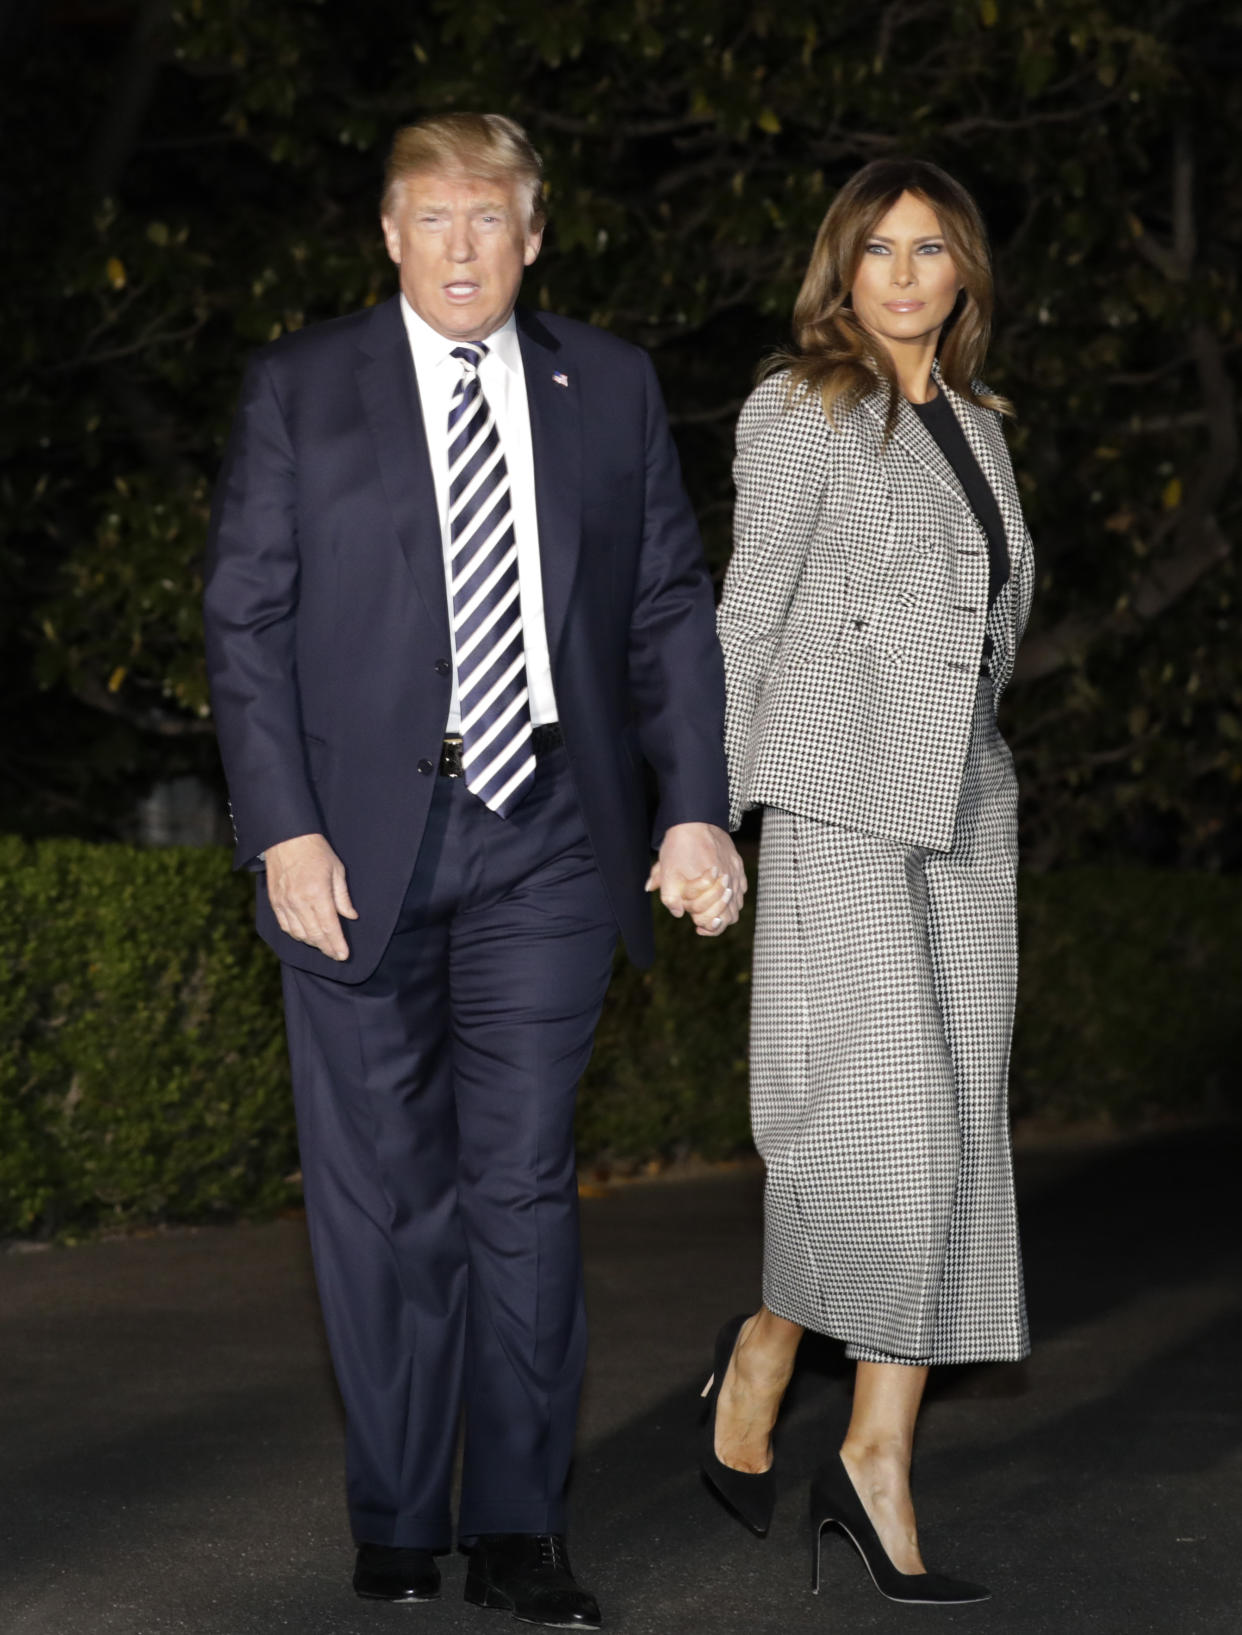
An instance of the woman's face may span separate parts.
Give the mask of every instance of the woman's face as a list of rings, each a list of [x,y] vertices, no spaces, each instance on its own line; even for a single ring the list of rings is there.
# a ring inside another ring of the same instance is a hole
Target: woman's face
[[[927,203],[908,192],[901,195],[867,239],[851,290],[853,310],[862,325],[890,351],[907,344],[934,342],[953,309],[962,282],[944,239],[936,214]]]

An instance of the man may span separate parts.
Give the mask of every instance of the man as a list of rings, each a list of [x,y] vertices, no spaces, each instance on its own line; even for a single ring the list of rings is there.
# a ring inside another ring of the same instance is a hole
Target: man
[[[650,359],[639,350],[586,325],[514,309],[522,274],[540,252],[541,163],[519,126],[495,115],[433,117],[397,133],[386,177],[381,222],[401,294],[375,308],[281,339],[251,362],[215,504],[205,608],[212,691],[241,864],[258,870],[258,925],[281,959],[309,1227],[328,1336],[346,1410],[348,1483],[358,1594],[389,1600],[429,1600],[440,1590],[434,1554],[451,1546],[450,1487],[460,1417],[465,1425],[458,1538],[469,1550],[466,1599],[551,1625],[598,1628],[595,1599],[575,1584],[564,1549],[564,1497],[585,1348],[572,1133],[575,1088],[587,1062],[619,932],[637,963],[654,956],[643,882],[709,936],[736,920],[746,881],[727,832],[722,670],[708,580]],[[653,870],[641,768],[645,760],[659,784]]]

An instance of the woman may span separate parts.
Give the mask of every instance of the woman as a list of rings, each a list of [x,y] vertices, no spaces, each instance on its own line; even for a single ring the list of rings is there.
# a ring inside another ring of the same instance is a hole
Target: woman
[[[957,1602],[987,1598],[987,1590],[924,1570],[908,1482],[914,1425],[930,1365],[1021,1358],[1028,1349],[1006,1112],[1006,1080],[1015,991],[1016,787],[1011,756],[996,728],[995,705],[1009,679],[1031,600],[1033,558],[1000,422],[1009,406],[978,383],[989,330],[991,282],[985,232],[972,198],[942,170],[917,160],[870,163],[839,192],[822,223],[793,317],[798,350],[765,378],[744,407],[737,432],[735,549],[718,618],[729,691],[727,734],[734,826],[746,807],[763,807],[751,1044],[752,1114],[757,1145],[766,1162],[764,1304],[723,1329],[709,1391],[703,1468],[744,1521],[765,1532],[773,1500],[770,1435],[804,1329],[843,1339],[857,1366],[852,1415],[841,1450],[812,1485],[816,1588],[822,1530],[832,1523],[850,1535],[882,1592],[897,1600]]]

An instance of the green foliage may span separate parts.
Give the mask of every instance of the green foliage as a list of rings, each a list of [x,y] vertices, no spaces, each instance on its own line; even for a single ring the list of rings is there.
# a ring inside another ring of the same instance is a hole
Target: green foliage
[[[1238,526],[1236,411],[1242,180],[1239,0],[899,0],[873,7],[832,0],[434,0],[420,8],[379,0],[360,14],[337,0],[181,0],[166,30],[66,21],[27,22],[9,107],[14,276],[0,291],[0,335],[11,406],[0,418],[0,581],[23,652],[11,666],[8,803],[23,819],[91,828],[81,802],[158,768],[164,774],[212,763],[194,611],[206,489],[216,470],[245,351],[270,337],[377,299],[393,286],[374,220],[382,153],[394,125],[437,108],[494,107],[524,121],[547,157],[551,227],[526,298],[610,326],[655,350],[714,567],[728,557],[732,423],[761,356],[781,340],[816,225],[838,183],[866,158],[904,149],[941,161],[979,193],[995,239],[999,302],[991,381],[1019,404],[1013,447],[1042,566],[1035,626],[1008,710],[1025,792],[1028,853],[1042,866],[1139,850],[1213,868],[1237,861],[1242,703],[1233,540]],[[37,652],[43,704],[19,686]]]
[[[717,1158],[745,1149],[749,1143],[747,1047],[750,993],[750,915],[722,939],[697,938],[688,921],[675,921],[661,909],[656,919],[657,961],[653,969],[640,972],[619,957],[579,1104],[577,1132],[579,1148],[585,1157],[603,1156],[630,1162],[692,1154]]]
[[[252,932],[248,883],[231,874],[223,851],[143,851],[69,841],[26,842],[0,838],[0,1236],[71,1236],[135,1223],[193,1221],[269,1212],[297,1198],[295,1145],[276,962]],[[1132,1126],[1157,1120],[1220,1116],[1237,1110],[1242,959],[1235,933],[1242,905],[1240,885],[1194,874],[1137,870],[1085,870],[1025,879],[1022,893],[1023,967],[1012,1085],[1014,1113],[1046,1123],[1088,1119]],[[660,913],[657,967],[642,973],[619,961],[579,1105],[578,1140],[583,1158],[630,1165],[692,1154],[719,1159],[749,1146],[746,1055],[751,915],[723,940],[707,940]]]
[[[208,1219],[241,1211],[268,1211],[297,1196],[286,1179],[296,1167],[275,961],[252,934],[245,892],[230,872],[227,854],[214,851],[139,851],[67,841],[29,843],[3,837],[0,856],[0,1235],[64,1233],[137,1221]]]
[[[210,714],[202,655],[202,545],[208,510],[207,481],[165,487],[153,473],[139,471],[128,477],[115,477],[112,492],[103,496],[101,514],[88,546],[69,555],[62,577],[63,593],[43,615],[42,626],[46,641],[37,654],[36,674],[45,687],[66,678],[88,697],[114,696],[129,684],[130,708],[148,713],[165,705],[179,707],[204,721]],[[102,651],[118,661],[106,678],[98,659]],[[160,653],[158,669],[151,662],[155,651]]]
[[[1164,1118],[1235,1116],[1242,1110],[1242,1012],[1237,1001],[1242,989],[1242,884],[1190,872],[1104,868],[1025,878],[1020,895],[1022,931],[1021,973],[1011,1092],[1014,1114],[1052,1121],[1104,1118],[1124,1127]]]

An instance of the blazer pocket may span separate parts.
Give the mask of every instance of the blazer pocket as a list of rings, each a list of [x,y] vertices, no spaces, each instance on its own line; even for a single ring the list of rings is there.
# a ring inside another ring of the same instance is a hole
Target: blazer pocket
[[[781,671],[802,669],[819,665],[835,655],[852,624],[852,620],[842,617],[820,630],[805,630],[786,636],[774,668]]]
[[[895,661],[899,661],[926,636],[929,611],[926,604],[905,587],[899,587],[876,606],[870,627],[870,638],[873,644]]]

